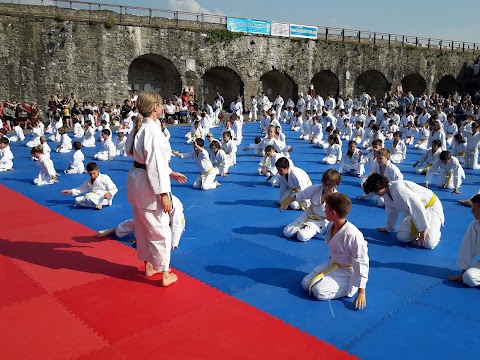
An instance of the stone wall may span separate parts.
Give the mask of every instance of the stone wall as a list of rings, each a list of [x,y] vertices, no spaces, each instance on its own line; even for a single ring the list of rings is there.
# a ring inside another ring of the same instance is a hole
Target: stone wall
[[[122,101],[129,94],[129,87],[158,89],[165,98],[186,86],[194,86],[201,100],[205,98],[210,101],[215,89],[228,89],[225,97],[227,102],[239,92],[247,99],[263,90],[271,89],[271,101],[279,91],[285,99],[293,93],[305,91],[313,80],[321,94],[336,91],[341,95],[357,94],[366,87],[381,95],[385,87],[393,89],[402,84],[417,89],[424,88],[427,94],[435,92],[441,79],[452,75],[459,89],[463,90],[468,82],[480,83],[478,76],[473,76],[472,66],[478,55],[470,52],[437,50],[404,46],[375,45],[366,43],[300,40],[260,36],[240,36],[225,42],[211,39],[211,31],[225,26],[212,24],[125,15],[120,19],[118,14],[107,11],[88,11],[0,3],[0,99],[33,101],[45,104],[51,93],[66,94],[74,91],[79,99]],[[206,80],[208,94],[204,94],[204,75]]]

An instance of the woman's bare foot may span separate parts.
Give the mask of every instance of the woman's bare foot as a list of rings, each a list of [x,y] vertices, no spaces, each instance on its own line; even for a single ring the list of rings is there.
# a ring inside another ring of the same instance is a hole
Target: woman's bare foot
[[[145,276],[149,277],[159,273],[162,271],[155,271],[153,268],[152,264],[148,262],[145,262]]]
[[[112,229],[107,229],[98,231],[96,235],[98,237],[103,237],[108,236],[115,233],[115,228],[110,228]]]
[[[102,205],[100,203],[98,206],[97,204],[95,208],[98,210],[101,210],[102,209]]]
[[[161,286],[165,287],[170,285],[177,281],[178,279],[177,275],[169,271],[162,272],[162,275]]]

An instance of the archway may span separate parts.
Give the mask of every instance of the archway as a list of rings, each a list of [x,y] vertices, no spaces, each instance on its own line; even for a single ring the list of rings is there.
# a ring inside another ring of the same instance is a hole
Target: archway
[[[315,93],[320,95],[325,99],[329,95],[335,96],[339,95],[339,81],[337,76],[331,71],[327,70],[319,71],[312,79],[310,83],[314,85]]]
[[[410,74],[406,76],[401,80],[403,91],[405,94],[409,91],[415,96],[420,96],[425,93],[426,86],[426,82],[425,80],[421,75],[417,74]]]
[[[128,72],[128,82],[132,89],[140,91],[152,91],[159,92],[164,99],[172,98],[173,93],[181,93],[182,87],[180,75],[176,68],[171,61],[161,55],[153,54],[146,54],[134,59],[130,65]]]
[[[390,86],[384,75],[380,72],[376,70],[369,70],[364,72],[358,76],[355,82],[354,89],[354,96],[360,96],[364,91],[371,96],[375,96],[377,99],[382,99],[387,91],[390,90]]]
[[[214,101],[216,93],[218,92],[223,96],[225,101],[224,106],[228,107],[233,100],[239,95],[244,96],[244,85],[239,75],[232,69],[225,67],[215,67],[206,71],[203,76],[204,98],[211,106]]]
[[[443,96],[447,96],[455,93],[455,92],[460,90],[459,85],[456,79],[451,75],[448,75],[441,78],[436,87],[436,92],[441,95]]]
[[[286,103],[288,98],[290,98],[294,101],[296,101],[298,97],[298,86],[288,74],[275,70],[271,70],[261,76],[262,88],[263,92],[267,95],[271,102],[273,103],[277,95],[280,94]]]

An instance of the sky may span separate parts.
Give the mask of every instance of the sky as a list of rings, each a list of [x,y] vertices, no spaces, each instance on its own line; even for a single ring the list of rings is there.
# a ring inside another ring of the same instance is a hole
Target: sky
[[[202,13],[210,13],[233,17],[284,22],[299,24],[350,29],[459,41],[480,43],[480,0],[459,0],[454,2],[445,0],[433,1],[404,0],[400,1],[354,0],[329,1],[319,0],[299,0],[295,1],[279,0],[241,0],[235,1],[203,0],[144,0],[140,2],[133,0],[106,0],[102,1],[90,0],[91,3],[100,3],[141,7],[170,10],[178,10]],[[40,3],[40,0],[0,0],[2,2]]]

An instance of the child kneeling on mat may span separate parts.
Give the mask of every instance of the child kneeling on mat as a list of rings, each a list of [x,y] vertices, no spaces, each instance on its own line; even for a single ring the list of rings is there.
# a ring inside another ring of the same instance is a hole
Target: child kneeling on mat
[[[325,210],[326,218],[332,222],[326,234],[325,241],[329,248],[330,258],[316,268],[302,280],[302,288],[319,300],[327,300],[353,296],[358,291],[354,304],[355,308],[362,309],[366,306],[366,298],[365,289],[368,279],[369,263],[367,244],[360,230],[346,219],[351,207],[351,200],[344,194],[336,192],[325,196]]]

